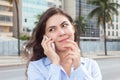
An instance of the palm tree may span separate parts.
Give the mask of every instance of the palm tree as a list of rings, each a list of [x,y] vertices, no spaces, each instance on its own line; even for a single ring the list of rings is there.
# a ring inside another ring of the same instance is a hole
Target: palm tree
[[[80,16],[79,18],[76,18],[75,23],[76,28],[77,26],[77,30],[80,24],[80,30],[79,29],[80,34],[81,34],[85,33],[86,29],[84,28],[87,26],[86,19],[84,17]],[[79,22],[80,20],[80,23]]]
[[[107,55],[106,42],[106,23],[109,23],[109,21],[112,25],[112,16],[113,14],[118,15],[118,12],[117,7],[120,7],[120,5],[118,3],[110,2],[113,0],[109,1],[111,0],[88,0],[88,3],[93,5],[97,5],[96,6],[88,15],[89,18],[93,18],[91,17],[96,16],[97,18],[97,24],[98,26],[103,25],[103,33],[104,31],[103,35],[104,33],[103,39],[104,41],[105,55]]]
[[[78,25],[78,32],[79,36],[80,36],[82,32],[81,33],[81,29],[82,31],[81,26],[82,28],[81,23],[81,19],[80,21],[81,17],[81,0],[79,0],[79,12]]]
[[[20,56],[20,36],[19,23],[19,15],[18,4],[19,0],[7,0],[11,3],[15,2],[16,13],[17,21],[17,31],[18,43],[18,56]]]

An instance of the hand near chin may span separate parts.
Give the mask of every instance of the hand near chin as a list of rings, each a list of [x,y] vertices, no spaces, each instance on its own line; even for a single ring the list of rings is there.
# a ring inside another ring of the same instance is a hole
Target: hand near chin
[[[54,41],[50,38],[48,39],[44,38],[46,37],[44,36],[41,44],[44,50],[44,54],[51,60],[52,64],[59,64],[60,60],[59,56],[58,55],[55,51],[51,46],[51,45],[53,42]]]
[[[80,66],[81,62],[81,53],[80,49],[77,44],[77,43],[71,40],[67,40],[67,45],[66,43],[63,47],[67,48],[66,52],[65,57],[67,60],[72,60],[72,64],[74,67],[74,69],[78,68]]]

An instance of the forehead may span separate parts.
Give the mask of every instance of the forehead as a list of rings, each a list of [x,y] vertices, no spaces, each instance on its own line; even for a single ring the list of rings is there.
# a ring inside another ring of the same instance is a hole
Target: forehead
[[[56,14],[52,16],[47,20],[46,25],[47,26],[54,25],[58,25],[62,23],[64,21],[65,21],[69,22],[68,18],[65,16],[60,14]]]

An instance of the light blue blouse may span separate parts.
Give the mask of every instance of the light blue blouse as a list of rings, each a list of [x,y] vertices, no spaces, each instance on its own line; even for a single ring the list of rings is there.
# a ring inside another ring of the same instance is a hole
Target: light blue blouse
[[[28,80],[102,80],[102,78],[100,70],[98,65],[96,61],[91,59],[86,58],[82,58],[81,61],[82,63],[75,71],[72,67],[71,69],[71,73],[69,78],[68,76],[64,70],[61,65],[57,65],[51,64],[50,60],[47,58],[42,58],[42,59],[35,61],[31,61],[28,66],[28,70],[27,72],[28,76]]]

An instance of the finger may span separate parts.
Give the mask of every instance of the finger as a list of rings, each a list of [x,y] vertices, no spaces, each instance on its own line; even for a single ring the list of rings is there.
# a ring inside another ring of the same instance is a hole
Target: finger
[[[79,48],[76,42],[75,42],[71,40],[67,40],[67,44],[64,44],[63,47],[66,48],[72,48],[70,49],[75,50]]]
[[[70,54],[66,56],[66,60],[72,59],[74,65],[75,64],[80,63],[80,56],[78,55],[72,54]]]
[[[73,46],[78,47],[78,45],[75,41],[71,40],[67,40],[67,42],[72,44]]]
[[[71,51],[68,51],[64,57],[65,58],[69,57],[68,58],[76,59],[80,58],[80,53],[76,52],[74,52],[70,50]]]
[[[63,56],[63,58],[66,58],[71,52],[72,54],[72,52],[71,48],[68,48],[66,52]]]
[[[53,49],[52,44],[54,41],[52,39],[50,40],[46,43],[47,45],[45,46],[49,46],[47,47],[51,49],[52,47]]]
[[[52,44],[53,40],[50,39],[52,38],[48,38],[45,36],[43,36],[43,40],[42,40],[41,44],[44,49],[44,51],[48,50],[50,46],[49,46],[51,42]]]

